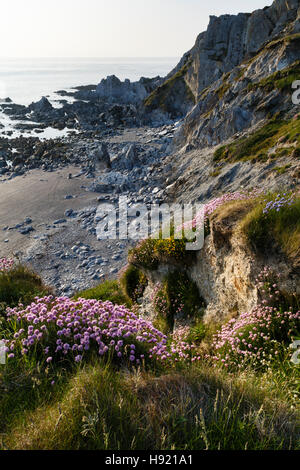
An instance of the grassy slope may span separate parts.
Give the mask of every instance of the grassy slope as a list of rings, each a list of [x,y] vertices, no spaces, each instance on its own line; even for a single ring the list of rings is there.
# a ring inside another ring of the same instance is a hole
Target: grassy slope
[[[232,143],[218,148],[214,155],[214,160],[218,162],[229,162],[250,160],[254,162],[267,160],[270,156],[273,158],[280,157],[286,155],[292,155],[296,158],[300,158],[300,115],[298,118],[288,121],[278,118],[274,118],[262,127],[250,135],[236,140]],[[269,150],[277,146],[276,152],[270,155]]]
[[[286,398],[280,381],[274,386],[275,376],[266,376],[258,378],[250,372],[236,376],[231,376],[203,364],[199,367],[193,367],[188,370],[161,373],[117,371],[98,363],[85,366],[70,376],[69,380],[52,391],[52,400],[37,400],[35,409],[17,415],[7,433],[2,435],[2,447],[12,449],[166,449],[270,449],[295,448],[297,436],[294,423],[294,414]]]
[[[123,292],[120,285],[118,281],[114,280],[110,281],[109,280],[97,286],[91,288],[84,291],[79,292],[75,295],[75,299],[81,298],[90,299],[95,299],[105,301],[109,301],[115,304],[124,304],[130,307],[131,303],[129,297]]]
[[[259,199],[254,208],[250,210],[241,222],[241,227],[252,247],[260,253],[267,253],[274,242],[279,246],[283,253],[292,261],[300,261],[300,197],[295,198],[295,203],[290,207],[283,208],[278,213],[275,209],[265,215],[263,211],[267,201],[271,199],[271,195]]]

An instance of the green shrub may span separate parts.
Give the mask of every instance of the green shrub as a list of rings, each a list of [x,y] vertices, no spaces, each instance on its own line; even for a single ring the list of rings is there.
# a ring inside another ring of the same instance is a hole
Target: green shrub
[[[147,239],[143,241],[129,252],[128,261],[134,265],[141,266],[147,269],[154,270],[157,268],[160,263],[178,263],[187,265],[191,263],[195,256],[185,249],[187,241],[185,238],[181,239],[175,239],[173,234],[169,239]]]

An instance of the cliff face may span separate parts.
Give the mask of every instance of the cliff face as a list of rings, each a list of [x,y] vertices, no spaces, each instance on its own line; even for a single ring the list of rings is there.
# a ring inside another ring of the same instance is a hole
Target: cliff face
[[[275,0],[272,6],[261,10],[257,10],[250,14],[243,13],[236,15],[224,15],[220,17],[211,16],[207,31],[199,35],[194,46],[191,50],[187,57],[192,60],[191,65],[188,69],[186,79],[197,100],[198,100],[202,90],[238,65],[244,60],[252,57],[263,44],[271,40],[282,33],[286,26],[296,19],[299,6],[299,0]]]
[[[151,95],[150,106],[154,103],[158,107],[170,113],[172,117],[184,115],[187,103],[190,108],[194,105],[191,94],[196,102],[200,101],[202,91],[244,61],[251,58],[263,45],[281,35],[297,33],[299,29],[299,0],[275,0],[272,5],[261,10],[257,10],[252,13],[243,13],[236,15],[223,15],[219,17],[211,16],[207,31],[199,35],[193,48],[185,54],[177,66],[166,78],[165,83],[169,84],[168,96],[163,92],[162,87],[158,87]],[[183,97],[181,92],[178,101],[184,101],[184,105],[181,109],[180,104],[174,105],[174,89],[177,85],[177,79],[178,73],[185,84],[185,96]],[[144,103],[149,107],[149,101]]]
[[[292,102],[292,82],[300,76],[300,33],[283,36],[266,44],[253,58],[236,67],[206,88],[201,94],[197,104],[187,115],[176,138],[176,146],[181,147],[187,144],[200,148],[217,145],[222,143],[229,138],[248,129],[252,126],[271,117],[280,112],[286,115],[299,112]]]
[[[195,282],[206,307],[204,317],[205,321],[215,320],[219,321],[236,314],[252,310],[261,302],[260,294],[257,287],[257,278],[267,265],[273,273],[280,273],[280,279],[277,286],[285,298],[300,297],[299,268],[299,253],[294,258],[288,258],[278,249],[274,247],[267,253],[259,254],[251,249],[241,231],[239,224],[247,212],[247,206],[242,203],[232,208],[221,209],[210,217],[210,234],[206,237],[203,249],[195,253],[194,261],[186,265],[183,262],[179,269],[186,271],[188,278]],[[178,271],[180,265],[170,262],[166,264],[161,264],[154,270],[147,270],[140,266],[147,278],[149,284],[144,292],[140,308],[143,315],[153,320],[157,314],[153,305],[153,293],[157,284],[162,282],[169,273]],[[180,326],[186,322],[188,318],[179,316],[175,318],[175,327]]]

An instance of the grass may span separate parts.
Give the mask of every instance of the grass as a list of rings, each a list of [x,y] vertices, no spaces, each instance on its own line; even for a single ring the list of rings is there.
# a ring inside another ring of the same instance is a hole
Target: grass
[[[11,426],[2,436],[2,447],[7,449],[92,450],[171,450],[204,450],[281,449],[296,448],[295,415],[287,401],[279,399],[270,386],[265,376],[259,378],[250,373],[233,377],[202,363],[201,368],[195,366],[183,372],[177,371],[155,375],[149,372],[137,371],[132,373],[114,370],[109,365],[91,364],[83,367],[73,374],[63,389],[53,398],[52,402],[40,402],[34,410],[29,410],[15,419]]]
[[[252,90],[261,88],[269,92],[275,89],[281,90],[282,91],[286,90],[290,91],[292,86],[293,82],[299,79],[300,73],[300,61],[298,60],[288,67],[282,70],[278,71],[271,75],[263,79],[257,83],[252,83],[248,85],[248,89]]]
[[[33,301],[34,297],[47,295],[51,293],[51,289],[45,286],[39,276],[27,267],[20,265],[16,265],[13,269],[7,272],[0,273],[0,317],[1,315],[1,311],[4,312],[6,306],[14,307],[20,302],[26,305]]]
[[[28,412],[33,411],[41,404],[45,406],[50,403],[53,399],[58,398],[60,394],[64,389],[68,379],[68,373],[64,368],[59,372],[55,370],[56,388],[49,386],[54,371],[48,369],[46,374],[37,361],[26,361],[20,360],[9,364],[0,366],[0,450],[1,448],[1,440],[7,429],[19,418],[21,419]]]
[[[222,99],[225,94],[231,87],[231,85],[225,81],[221,86],[216,92],[217,96],[218,94],[219,99]]]
[[[266,204],[265,200],[269,201],[274,199],[274,195],[271,194],[266,197],[262,198],[248,214],[243,219],[240,226],[249,243],[254,249],[260,253],[270,253],[275,242],[290,260],[297,261],[300,257],[300,197],[296,198],[295,203],[290,207],[284,207],[278,212],[273,210],[267,214],[262,213]]]
[[[214,154],[214,161],[224,161],[229,162],[250,160],[254,162],[267,160],[270,157],[269,150],[277,145],[280,139],[285,139],[285,144],[290,143],[291,153],[295,150],[295,155],[300,147],[300,117],[286,121],[278,117],[275,117],[266,124],[248,136],[237,139],[233,143],[218,148]]]
[[[275,171],[280,175],[286,173],[286,172],[290,167],[291,169],[291,164],[287,164],[287,165],[275,167],[274,170]]]
[[[74,297],[76,299],[80,298],[89,299],[93,299],[112,302],[114,304],[118,304],[122,305],[123,304],[129,307],[131,306],[131,302],[129,298],[123,291],[120,284],[117,280],[108,280],[103,283],[95,287],[77,293]]]

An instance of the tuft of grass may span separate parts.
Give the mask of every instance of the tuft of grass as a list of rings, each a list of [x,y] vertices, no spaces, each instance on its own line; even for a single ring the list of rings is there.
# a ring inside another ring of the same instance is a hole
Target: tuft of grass
[[[8,271],[0,273],[0,314],[1,316],[1,311],[4,312],[7,306],[12,307],[17,306],[20,302],[26,305],[32,302],[36,296],[43,296],[51,293],[51,289],[43,284],[43,282],[39,276],[30,269],[20,264]]]
[[[270,148],[275,147],[278,143],[279,139],[286,138],[286,140],[298,148],[300,147],[300,118],[299,116],[288,121],[275,117],[262,127],[247,137],[243,137],[236,140],[231,144],[219,147],[214,154],[214,161],[228,161],[251,160],[254,162],[267,160],[269,157],[268,153]]]
[[[209,176],[212,177],[218,177],[220,175],[221,171],[220,169],[217,169],[215,170],[211,172],[210,172]]]
[[[94,299],[104,301],[109,301],[114,304],[122,305],[131,306],[131,302],[128,296],[124,294],[121,287],[119,282],[115,280],[108,280],[95,287],[77,293],[74,297],[76,299],[80,298],[89,299]]]
[[[231,85],[225,81],[221,86],[216,92],[217,96],[218,94],[219,99],[222,99],[226,93],[231,87]]]
[[[293,260],[299,259],[300,255],[300,199],[298,196],[290,207],[282,207],[278,212],[273,210],[264,215],[263,211],[266,205],[266,201],[271,201],[274,197],[271,193],[266,198],[262,198],[250,212],[245,216],[241,222],[241,228],[251,246],[260,253],[265,253],[270,251],[275,242],[288,257]]]
[[[279,167],[275,167],[274,170],[275,171],[280,175],[286,173],[286,172],[290,167],[291,169],[291,164],[289,164]]]

